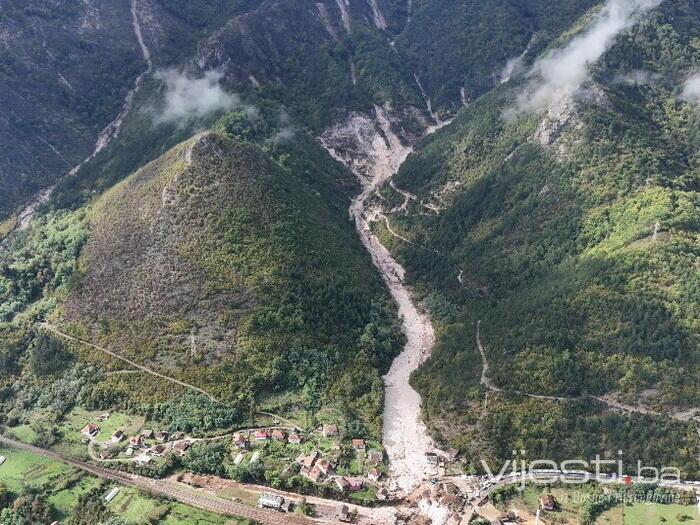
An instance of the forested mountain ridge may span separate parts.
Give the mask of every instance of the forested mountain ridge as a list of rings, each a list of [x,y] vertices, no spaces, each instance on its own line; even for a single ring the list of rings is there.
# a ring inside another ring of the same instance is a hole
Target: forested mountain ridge
[[[196,78],[213,69],[223,73],[222,86],[254,104],[271,99],[288,107],[293,119],[319,132],[351,111],[370,111],[373,104],[389,104],[400,112],[406,128],[420,129],[422,119],[429,118],[426,105],[434,99],[433,109],[444,115],[498,83],[502,67],[533,40],[532,50],[540,49],[593,3],[569,0],[543,10],[537,1],[527,5],[509,0],[497,4],[467,1],[452,17],[453,5],[416,2],[307,2],[241,0],[236,2],[156,0],[115,0],[113,5],[69,2],[64,10],[63,2],[2,6],[2,34],[16,37],[3,39],[6,89],[13,118],[1,133],[14,167],[1,167],[0,174],[7,182],[6,203],[0,203],[0,216],[8,218],[40,190],[62,180],[66,189],[57,196],[61,208],[71,204],[76,186],[90,196],[95,188],[101,191],[208,124],[204,121],[184,127],[152,126],[147,112],[161,100],[164,81],[158,75],[175,66]],[[61,178],[92,152],[99,132],[118,114],[137,77],[146,70],[134,21],[138,22],[139,32],[154,68],[134,95],[133,107],[120,126],[123,138],[83,167],[77,177]],[[45,43],[65,51],[51,60],[39,52],[23,62],[18,61],[51,24],[62,26]],[[29,105],[21,100],[40,81],[55,88],[40,91],[51,98]],[[472,19],[481,20],[479,27],[507,11],[510,25],[498,24],[484,32],[471,26]],[[431,26],[452,23],[442,34],[443,52],[436,52]],[[96,60],[103,66],[86,68],[85,76],[75,67]],[[58,72],[71,84],[71,75],[76,75],[74,90],[58,76]],[[62,116],[51,125],[48,118],[59,110]],[[463,53],[478,41],[480,48],[472,53]],[[23,25],[33,29],[22,34],[14,30]],[[419,107],[423,117],[404,110]],[[14,146],[17,137],[24,137],[21,145]]]
[[[497,458],[522,447],[536,457],[559,457],[602,449],[621,449],[656,462],[677,463],[689,473],[697,471],[694,455],[680,452],[694,450],[698,442],[692,424],[669,419],[621,415],[588,396],[609,397],[630,405],[687,419],[698,407],[699,307],[700,208],[697,145],[698,109],[684,94],[684,84],[697,70],[700,58],[696,36],[700,21],[700,6],[696,1],[665,2],[618,37],[602,58],[590,67],[590,76],[573,98],[561,97],[540,112],[513,113],[529,79],[518,77],[464,109],[451,125],[429,139],[403,166],[394,185],[417,196],[406,213],[391,217],[392,229],[412,242],[403,242],[382,229],[383,238],[394,247],[441,328],[435,353],[414,379],[425,401],[425,412],[437,432],[477,457],[485,451]],[[483,411],[482,359],[475,343],[479,319],[491,381],[504,393],[488,393],[489,406]],[[663,445],[644,455],[636,446],[641,436]],[[523,397],[518,393],[572,398],[569,404]],[[388,187],[382,194],[391,203],[400,203],[405,197]],[[425,203],[440,211],[426,210]]]
[[[0,170],[0,182],[13,190],[0,205],[0,217],[9,217],[41,189],[56,185],[50,200],[26,229],[7,235],[0,252],[0,424],[27,426],[40,414],[54,425],[74,406],[160,416],[180,430],[212,431],[252,423],[261,402],[307,415],[337,413],[350,434],[378,439],[381,434],[382,376],[403,343],[394,305],[348,219],[348,206],[361,187],[351,172],[328,154],[370,164],[377,149],[410,156],[396,177],[373,198],[374,228],[407,271],[407,279],[434,321],[438,341],[432,356],[413,378],[427,422],[439,444],[455,446],[466,459],[466,471],[477,472],[481,458],[499,461],[524,448],[533,457],[564,459],[623,449],[632,460],[680,467],[684,476],[697,477],[700,332],[698,132],[697,97],[684,86],[700,67],[700,1],[640,0],[649,9],[619,30],[601,56],[587,61],[578,88],[533,109],[527,102],[543,62],[577,40],[615,0],[419,0],[227,1],[136,0],[114,2],[115,21],[88,2],[15,5],[0,14],[0,38],[23,23],[47,32],[48,20],[61,20],[64,38],[88,16],[89,41],[46,42],[48,48],[66,46],[66,62],[8,53],[0,59],[2,66],[18,61],[51,77],[52,97],[26,106],[15,101],[0,136],[12,150],[13,169]],[[78,52],[86,46],[113,71],[113,83],[85,105],[80,101],[112,77],[92,68],[79,96],[61,98],[67,87],[51,67],[90,62]],[[93,151],[95,136],[125,105],[132,104],[112,141],[74,175],[64,174]],[[34,91],[36,78],[7,67],[8,94]],[[51,128],[72,156],[57,155],[37,113],[74,129]],[[47,139],[42,155],[20,151],[30,142],[26,129]],[[154,373],[133,373],[103,350],[125,357]],[[41,39],[28,32],[26,49],[42,49]],[[182,396],[190,385],[210,396]],[[13,229],[10,221],[0,224],[0,238]],[[476,345],[478,327],[488,371]],[[612,403],[640,410],[627,415]]]
[[[331,161],[320,147],[302,135],[281,145],[256,146],[237,135],[229,117],[218,132],[200,135],[170,151],[106,193],[90,207],[63,217],[59,230],[75,229],[81,253],[62,241],[43,246],[32,227],[15,241],[5,267],[28,285],[27,289],[11,287],[3,295],[6,318],[3,345],[22,337],[31,317],[52,311],[55,298],[60,298],[59,307],[47,319],[58,329],[189,384],[195,385],[227,404],[235,420],[246,421],[259,393],[304,392],[314,407],[338,401],[357,430],[378,436],[381,421],[382,395],[380,375],[400,348],[402,337],[396,325],[394,309],[346,217],[349,196],[357,190],[354,178]],[[150,381],[147,376],[114,375],[96,378],[90,396],[98,406],[145,407],[171,398],[172,385]],[[49,333],[54,348],[67,346],[84,361],[107,371],[121,363],[105,361],[103,355]],[[47,249],[53,260],[66,257],[61,270],[51,268],[39,255]],[[18,348],[8,347],[4,351],[11,375],[20,371],[12,362]],[[24,313],[29,298],[37,296],[37,286],[44,286],[44,298]],[[32,273],[57,276],[51,281],[38,281]],[[71,366],[69,359],[56,365],[61,370]],[[14,413],[11,398],[5,413]],[[27,251],[37,252],[29,261]]]
[[[4,1],[0,13],[0,105],[4,108],[0,121],[0,219],[4,219],[33,194],[51,184],[58,176],[66,173],[91,153],[98,134],[116,115],[133,80],[143,69],[136,39],[121,37],[132,34],[131,18],[124,2],[118,0],[99,3],[57,2],[38,2],[33,7],[22,1]]]

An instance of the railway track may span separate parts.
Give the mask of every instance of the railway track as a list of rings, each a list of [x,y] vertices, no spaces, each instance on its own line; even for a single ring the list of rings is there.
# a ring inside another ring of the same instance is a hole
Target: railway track
[[[200,494],[190,487],[168,480],[154,479],[133,474],[115,471],[99,467],[86,462],[66,457],[56,452],[29,445],[4,436],[0,435],[0,444],[16,449],[31,452],[69,465],[100,478],[138,489],[156,496],[169,498],[197,508],[218,514],[234,517],[245,518],[266,525],[311,525],[318,522],[309,518],[253,507],[207,494]]]

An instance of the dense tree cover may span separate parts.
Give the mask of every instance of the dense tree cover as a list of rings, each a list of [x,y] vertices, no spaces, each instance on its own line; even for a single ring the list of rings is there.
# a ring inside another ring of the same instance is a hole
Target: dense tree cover
[[[451,111],[460,101],[462,88],[468,101],[472,101],[493,88],[499,81],[506,63],[524,53],[523,62],[527,62],[591,8],[602,3],[598,0],[501,0],[485,2],[478,0],[414,1],[411,22],[397,39],[397,46],[412,63],[413,70],[419,72],[423,85],[432,96],[433,108]]]
[[[312,7],[290,0],[260,4],[259,0],[239,0],[235,2],[160,0],[158,12],[165,39],[146,38],[157,66],[183,65],[193,58],[201,70],[219,69],[225,72],[224,89],[241,95],[241,107],[256,110],[271,103],[284,105],[296,123],[317,134],[351,111],[372,112],[372,104],[387,104],[401,112],[405,130],[421,130],[428,113],[419,114],[413,108],[427,109],[416,76],[440,113],[452,112],[461,105],[461,87],[466,87],[465,95],[470,101],[499,83],[499,73],[509,58],[519,55],[535,34],[529,57],[533,55],[600,0],[533,1],[502,0],[495,2],[448,0],[437,2],[414,2],[411,23],[407,23],[408,7],[405,2],[377,1],[390,28],[386,31],[376,28],[369,2],[350,3],[350,31],[345,30],[336,1],[325,0]],[[80,205],[199,130],[208,128],[219,115],[177,123],[154,123],[154,118],[162,107],[164,87],[158,79],[146,77],[135,99],[134,108],[114,143],[81,169],[77,176],[62,178],[51,202],[59,207]],[[328,25],[320,13],[328,13]]]
[[[339,403],[356,432],[380,435],[383,388],[380,377],[404,343],[393,306],[346,216],[350,196],[357,186],[353,176],[332,162],[316,142],[293,126],[284,110],[274,104],[261,104],[254,113],[233,112],[220,120],[217,127],[235,142],[216,136],[178,147],[88,208],[90,236],[64,315],[78,335],[116,349],[190,383],[204,386],[226,402],[219,407],[202,398],[191,404],[188,397],[151,408],[157,386],[149,385],[149,392],[130,386],[139,378],[114,377],[106,384],[87,385],[80,399],[91,407],[107,408],[112,403],[141,411],[150,411],[175,429],[206,431],[248,421],[254,411],[256,395],[261,392],[299,391],[311,416],[326,403]],[[142,225],[149,208],[162,215],[161,198],[130,189],[165,183],[177,172],[178,191],[188,203],[173,209],[174,217],[157,219],[174,225],[173,233],[149,240],[154,230]],[[156,249],[175,262],[167,288],[161,288],[157,277],[164,269],[138,270],[156,260],[146,254]],[[189,168],[178,162],[177,155],[194,144],[203,149]],[[117,281],[110,266],[124,264],[135,280],[122,274]],[[210,197],[204,180],[226,184]],[[186,299],[191,294],[190,279],[198,280],[201,297]],[[196,336],[197,354],[181,350]],[[218,208],[218,214],[204,215],[202,210]],[[174,293],[181,281],[182,292]]]
[[[43,495],[32,489],[27,489],[16,498],[6,498],[6,506],[0,505],[0,525],[33,525],[37,523],[50,523],[51,520],[52,508],[50,504]],[[12,499],[11,505],[8,503]]]
[[[30,303],[67,285],[74,273],[77,256],[87,237],[87,232],[84,222],[84,213],[58,213],[41,217],[12,241],[7,250],[0,251],[0,321],[9,321],[16,313],[25,309]]]
[[[73,356],[70,352],[66,351],[61,341],[41,331],[36,338],[30,352],[31,367],[33,371],[37,376],[41,376],[58,373],[64,370],[70,366]]]
[[[216,403],[201,395],[190,393],[176,399],[160,404],[148,409],[146,414],[149,418],[163,422],[173,432],[181,432],[205,431],[232,427],[241,422],[248,414],[240,409],[229,404]]]
[[[229,449],[227,443],[223,442],[208,442],[204,441],[195,443],[188,452],[183,461],[185,467],[192,472],[199,474],[211,474],[220,476],[225,474],[225,468],[224,463],[228,456]]]
[[[500,456],[515,448],[554,454],[589,450],[593,447],[633,449],[651,462],[675,462],[688,474],[697,472],[696,458],[682,451],[696,450],[697,436],[684,423],[627,416],[601,416],[604,406],[590,405],[583,411],[566,403],[562,409],[545,402],[489,396],[489,408],[482,414],[481,358],[475,346],[476,322],[481,319],[481,337],[490,363],[490,378],[504,390],[573,397],[614,392],[632,404],[647,404],[659,411],[696,406],[700,400],[698,369],[700,353],[698,243],[700,224],[697,167],[697,110],[676,97],[681,85],[700,62],[695,36],[700,26],[700,7],[693,1],[666,3],[623,36],[592,71],[592,80],[581,97],[571,105],[563,125],[535,114],[505,120],[503,111],[512,107],[522,82],[517,80],[484,97],[460,114],[453,125],[433,135],[404,165],[395,183],[443,207],[438,216],[417,208],[393,219],[394,227],[408,233],[414,244],[401,243],[387,235],[439,324],[439,341],[433,356],[415,378],[433,426],[476,457],[480,454]],[[548,126],[555,130],[553,143],[541,145],[538,132]],[[640,440],[665,444],[646,453],[636,448]],[[654,439],[640,438],[646,431],[654,431]],[[469,438],[459,431],[470,427]],[[473,448],[477,435],[484,441]]]
[[[79,496],[76,506],[70,517],[66,521],[66,525],[91,525],[104,522],[113,515],[106,506],[104,499],[104,488],[98,487]]]

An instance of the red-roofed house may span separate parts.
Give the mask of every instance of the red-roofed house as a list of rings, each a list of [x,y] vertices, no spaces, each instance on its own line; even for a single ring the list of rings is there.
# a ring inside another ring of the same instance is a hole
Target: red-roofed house
[[[270,439],[270,435],[267,431],[263,430],[260,430],[255,432],[254,437],[255,441],[262,442],[268,441]]]
[[[362,479],[356,478],[352,478],[348,479],[349,486],[349,490],[353,491],[357,491],[362,490],[363,486],[364,486],[364,482]]]
[[[99,426],[93,423],[90,423],[84,427],[81,431],[81,433],[87,436],[87,437],[94,438],[99,434],[101,430]]]

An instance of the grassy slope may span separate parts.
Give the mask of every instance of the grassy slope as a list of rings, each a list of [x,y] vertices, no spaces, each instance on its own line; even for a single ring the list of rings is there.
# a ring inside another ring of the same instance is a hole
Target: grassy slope
[[[700,22],[700,7],[694,0],[664,4],[659,12],[618,42],[594,71],[595,81],[602,89],[603,103],[584,101],[577,111],[576,120],[553,146],[541,147],[531,140],[541,119],[530,115],[507,124],[501,112],[513,103],[509,86],[485,97],[461,114],[453,126],[434,136],[403,167],[396,183],[430,200],[449,183],[461,185],[449,195],[439,216],[415,212],[394,222],[416,242],[394,245],[439,322],[441,336],[435,354],[414,380],[425,398],[428,417],[468,452],[503,457],[514,447],[551,457],[624,448],[630,456],[683,466],[689,474],[698,468],[692,453],[697,440],[692,426],[658,419],[600,415],[601,407],[585,402],[565,406],[515,397],[495,399],[485,415],[479,410],[481,361],[474,344],[476,319],[481,319],[493,380],[505,388],[550,395],[615,392],[635,403],[644,391],[653,407],[697,406],[700,395],[697,380],[700,335],[697,260],[700,223],[697,171],[697,113],[675,97],[679,86],[700,60],[693,37]],[[650,72],[651,84],[622,82],[619,75],[641,69]],[[639,448],[641,438],[656,445],[645,452]],[[651,238],[657,220],[662,230],[656,241]],[[465,284],[457,287],[460,270]]]

